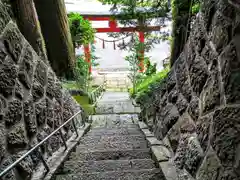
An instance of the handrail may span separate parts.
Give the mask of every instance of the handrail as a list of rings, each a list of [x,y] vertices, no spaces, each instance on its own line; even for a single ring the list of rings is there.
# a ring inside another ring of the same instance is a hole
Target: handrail
[[[71,121],[73,122],[74,129],[78,138],[78,132],[75,123],[74,119],[78,114],[82,112],[82,109],[75,114],[68,120],[55,130],[49,135],[39,143],[36,145],[22,156],[13,163],[0,173],[0,178],[4,176],[5,175],[10,171],[23,160],[28,156],[35,151],[44,143],[51,137],[55,134],[60,130],[67,124]],[[43,162],[44,165],[47,171],[49,171],[49,168],[42,155],[39,155],[42,157],[40,157]],[[63,142],[66,149],[65,149],[66,151],[67,147],[65,140],[62,135],[62,132],[60,131],[61,138],[63,139]],[[85,123],[84,124],[85,126]]]
[[[95,98],[98,98],[104,90],[105,84],[106,84],[106,80],[102,83],[104,84],[102,84],[95,89],[90,93],[89,92],[90,99],[90,103],[92,103],[90,104],[95,103],[94,101],[97,99]]]

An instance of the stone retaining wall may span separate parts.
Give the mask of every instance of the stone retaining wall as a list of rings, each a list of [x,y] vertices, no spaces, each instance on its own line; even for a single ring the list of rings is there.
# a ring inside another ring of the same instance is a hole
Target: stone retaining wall
[[[18,157],[23,154],[29,149],[42,140],[55,129],[75,113],[81,109],[79,105],[74,101],[68,92],[64,91],[59,80],[57,78],[51,68],[40,59],[20,32],[16,24],[11,19],[0,1],[0,121],[0,172],[4,169]],[[36,155],[27,158],[19,164],[14,172],[9,173],[5,179],[23,179],[25,180],[30,179],[33,170],[40,162]],[[51,138],[48,143],[44,144],[41,149],[46,159],[48,158],[63,145],[60,136],[56,135]],[[72,129],[70,126],[65,128],[63,132],[66,139],[72,136]]]
[[[168,160],[173,162],[177,169],[179,179],[216,180],[238,180],[240,176],[240,69],[240,7],[238,1],[216,0],[204,0],[201,11],[197,17],[184,50],[165,80],[152,87],[152,91],[145,96],[138,99],[142,109],[140,117],[147,123],[149,128],[153,131],[155,136],[169,146],[173,156]]]

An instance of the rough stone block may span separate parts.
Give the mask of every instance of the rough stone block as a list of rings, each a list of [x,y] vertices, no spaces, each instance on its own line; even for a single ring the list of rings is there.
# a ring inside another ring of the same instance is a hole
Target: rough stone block
[[[234,5],[235,4],[239,4],[239,2],[235,0],[230,0],[226,1],[224,0],[220,0],[218,4],[218,9],[220,13],[221,11],[221,14],[228,18],[230,18],[234,19],[234,18],[236,15],[236,8],[235,10],[234,6],[230,5],[232,4],[230,3],[235,1]]]
[[[26,147],[27,143],[27,139],[25,134],[25,130],[23,125],[20,124],[13,129],[7,134],[7,142],[8,150],[11,151],[15,151],[19,149],[24,149]]]
[[[33,102],[32,97],[28,97],[30,98],[24,102],[24,120],[27,132],[27,135],[30,137],[34,136],[37,132],[37,127],[36,118],[34,110]]]
[[[206,86],[202,94],[201,100],[202,105],[202,109],[203,113],[205,113],[212,110],[218,106],[220,106],[221,97],[220,94],[220,89],[219,74],[216,66],[214,69],[214,71],[211,75],[211,76],[208,80],[206,84]]]
[[[47,81],[47,68],[46,66],[43,62],[39,61],[38,62],[36,66],[35,74],[34,75],[34,79],[39,82],[42,86],[45,86]]]
[[[188,139],[188,144],[185,158],[186,158],[185,164],[184,166],[187,171],[194,177],[195,177],[197,170],[203,157],[203,151],[199,143],[197,138],[193,136]]]
[[[198,119],[200,110],[199,105],[199,99],[196,97],[194,95],[189,105],[188,112],[195,122],[197,119]]]
[[[62,106],[56,101],[55,100],[54,107],[54,128],[55,130],[58,126],[59,128],[59,125],[63,122],[62,119]]]
[[[166,132],[163,134],[166,134],[172,127],[177,121],[179,117],[178,111],[176,107],[170,104],[168,104],[163,110],[162,114],[161,114],[163,119],[163,123],[165,127],[166,131],[165,129]]]
[[[239,42],[232,41],[224,50],[220,57],[220,60],[221,72],[224,86],[225,94],[226,99],[227,103],[239,103],[240,101],[240,63],[237,51],[237,49],[236,44]]]
[[[55,79],[54,74],[49,68],[48,72],[48,76],[47,74],[48,79],[47,82],[47,86],[46,93],[49,98],[53,99],[53,98],[55,95],[55,88],[54,83],[55,85]]]
[[[62,101],[61,103],[63,95],[62,90],[62,85],[60,81],[58,80],[56,80],[54,87],[55,85],[55,98],[61,105]]]
[[[39,102],[35,104],[35,111],[37,123],[38,127],[41,127],[45,125],[46,123],[46,111],[47,109],[46,100],[44,99]]]
[[[182,53],[181,55],[175,63],[174,68],[175,68],[177,84],[177,87],[179,90],[188,101],[192,100],[191,99],[191,88],[190,83],[188,77],[188,71],[186,67],[185,58],[186,58]]]
[[[191,43],[190,42],[191,46],[190,48],[193,49],[190,51],[184,52],[188,54],[193,58],[187,60],[189,66],[191,66],[193,63],[195,59],[198,55],[198,53],[201,53],[206,44],[207,37],[206,28],[204,27],[203,18],[202,20],[201,16],[196,16],[196,21],[195,19],[194,25],[196,28],[191,33],[190,38],[189,36]],[[191,55],[192,53],[192,57]]]
[[[193,133],[195,130],[195,126],[193,122],[190,118],[189,115],[185,114],[182,116],[181,116],[174,126],[168,131],[168,135],[169,141],[174,152],[176,152],[177,148],[179,144],[180,136],[181,138],[181,133]]]
[[[183,95],[179,93],[178,96],[178,98],[176,104],[179,114],[182,115],[185,111],[187,108],[188,104],[187,100],[183,97]]]
[[[21,101],[16,99],[14,99],[14,100],[8,103],[8,110],[4,118],[5,119],[5,123],[8,128],[13,126],[14,125],[18,123],[22,120],[22,116],[23,106]]]
[[[6,111],[7,105],[7,101],[4,97],[0,96],[0,113],[4,113]]]
[[[0,70],[0,93],[3,94],[4,97],[8,97],[12,95],[13,90],[15,86],[15,83],[17,75],[17,67],[11,63],[9,58],[9,61],[5,61],[5,63],[1,65]]]
[[[212,19],[215,13],[217,8],[216,5],[218,1],[219,0],[204,0],[202,4],[202,9],[201,7],[203,15],[204,27],[205,27],[207,31],[209,31],[212,23]]]
[[[196,176],[196,180],[216,180],[219,176],[220,173],[221,175],[221,163],[217,156],[216,155],[212,148],[209,148],[209,149],[198,171]]]
[[[205,117],[200,117],[196,122],[196,131],[198,135],[198,138],[200,142],[201,146],[204,151],[206,150],[209,144],[210,132],[210,130],[212,122],[212,115],[208,114],[210,115],[203,116]]]
[[[49,139],[49,144],[52,150],[52,152],[54,152],[58,150],[61,146],[61,142],[60,135],[58,134],[54,135]]]
[[[60,138],[60,136],[57,138],[59,138],[57,141],[55,138],[56,142],[51,141],[50,139],[44,143],[43,144],[41,147],[41,151],[43,155],[44,154],[51,155],[53,151],[52,150],[52,146],[57,143],[57,142],[61,141]],[[40,131],[37,135],[37,141],[40,142],[45,138],[52,132],[49,131],[51,131],[49,127],[44,127],[41,132]],[[57,149],[60,147],[59,145]],[[54,144],[52,144],[53,142]]]
[[[0,168],[1,172],[5,169],[10,165],[13,163],[11,156],[9,156],[7,157],[1,161]],[[10,172],[5,175],[0,179],[4,180],[17,180],[17,179],[13,170],[10,171]]]
[[[24,90],[20,82],[18,81],[16,81],[15,91],[15,95],[18,99],[22,100],[24,97]]]
[[[0,40],[0,63],[3,64],[8,54],[7,55],[7,50],[4,44],[3,40]]]
[[[203,152],[197,139],[196,134],[181,134],[180,140],[179,141],[179,145],[176,152],[174,159],[175,162],[178,168],[181,169],[186,168],[191,175],[194,177],[200,162],[203,156]]]
[[[16,25],[12,22],[13,23],[8,24],[7,28],[4,32],[3,37],[4,43],[8,52],[13,60],[17,63],[19,61],[22,50],[24,46],[23,39],[23,37]]]
[[[47,124],[50,128],[54,128],[54,105],[52,101],[48,100],[46,102],[47,107],[46,112],[46,122]]]
[[[6,144],[5,146],[6,142],[5,138],[6,136],[6,131],[5,127],[3,123],[1,123],[0,126],[0,162],[2,162],[2,161],[5,156],[6,152]]]
[[[231,39],[232,38],[230,33],[229,31],[232,25],[228,18],[225,18],[222,13],[218,10],[215,14],[213,20],[212,27],[212,41],[215,46],[216,50],[220,53],[223,49],[223,48],[227,46],[228,43]]]
[[[18,76],[19,80],[25,87],[25,88],[30,89],[31,87],[32,78],[33,72],[33,68],[34,64],[33,59],[33,52],[32,48],[28,45],[25,49],[22,59],[19,66],[19,72]]]
[[[165,136],[163,133],[165,127],[163,123],[162,119],[157,113],[156,118],[156,122],[153,126],[153,128],[154,136],[158,139],[162,140]]]
[[[240,156],[239,155],[239,148],[240,138],[239,133],[240,121],[239,116],[240,118],[240,108],[236,107],[226,107],[215,111],[214,115],[213,116],[212,131],[211,142],[213,148],[216,152],[217,155],[221,161],[222,165],[226,167],[233,168],[234,165],[236,161],[236,157]],[[239,167],[236,164],[236,168]]]
[[[207,67],[202,57],[198,55],[197,55],[193,61],[192,64],[188,64],[189,70],[189,74],[192,87],[193,91],[195,92],[197,96],[200,96],[200,92],[201,93],[206,82],[208,77],[208,74]]]
[[[217,55],[213,50],[208,42],[207,42],[201,53],[201,56],[205,62],[208,66],[213,62],[211,61],[217,60],[218,56]]]
[[[174,69],[172,69],[168,74],[166,80],[166,84],[167,92],[169,92],[173,89],[176,84],[176,79]]]
[[[11,19],[6,9],[3,5],[0,5],[0,30],[1,34],[2,32],[8,23]]]
[[[30,180],[33,172],[33,163],[30,157],[29,156],[27,157],[16,166],[16,169],[18,173],[19,177],[19,179],[21,178],[25,180]],[[13,160],[15,161],[19,158],[26,153],[26,151],[22,151],[16,155],[13,156]]]
[[[176,88],[173,88],[171,92],[169,92],[168,97],[168,102],[174,104],[177,102],[179,92],[178,92]]]
[[[44,95],[44,87],[37,81],[33,81],[32,88],[32,92],[33,98],[35,102],[42,98]]]
[[[187,169],[177,169],[178,177],[177,179],[180,180],[195,180],[195,178],[194,178],[190,175],[188,171],[185,170]]]

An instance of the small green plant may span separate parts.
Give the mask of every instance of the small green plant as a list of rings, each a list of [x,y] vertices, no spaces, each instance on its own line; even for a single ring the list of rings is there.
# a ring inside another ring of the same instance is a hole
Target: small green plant
[[[88,88],[89,74],[89,65],[85,60],[84,56],[82,55],[81,55],[77,57],[76,66],[74,72],[76,83],[77,87],[85,92],[87,92]]]
[[[151,74],[156,74],[157,69],[156,68],[157,64],[156,63],[152,64],[150,60],[150,57],[145,57],[145,63],[144,63],[146,68],[145,75],[148,76],[153,75]]]
[[[130,94],[132,97],[139,96],[143,96],[144,94],[149,92],[152,85],[155,85],[153,84],[158,83],[164,79],[167,75],[169,71],[169,68],[168,67],[159,72],[155,74],[153,74],[149,76],[145,76],[145,77],[141,82],[136,85],[135,90],[131,89],[130,90]]]
[[[130,55],[126,56],[125,59],[125,60],[129,62],[130,68],[130,74],[128,76],[132,83],[133,87],[133,91],[135,94],[136,84],[139,83],[141,81],[143,74],[139,72],[140,70],[140,65],[139,67],[140,62],[139,59],[141,58],[142,54],[140,52],[143,48],[144,50],[144,44],[139,42],[139,41],[136,36],[135,39],[134,47],[130,50]]]

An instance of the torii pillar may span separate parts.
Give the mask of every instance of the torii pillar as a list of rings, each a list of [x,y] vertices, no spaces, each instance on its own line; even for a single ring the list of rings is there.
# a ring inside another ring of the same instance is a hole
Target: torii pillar
[[[89,72],[91,75],[92,69],[91,62],[91,58],[90,45],[88,44],[83,46],[85,47],[84,48],[85,60],[88,64],[89,66]]]

